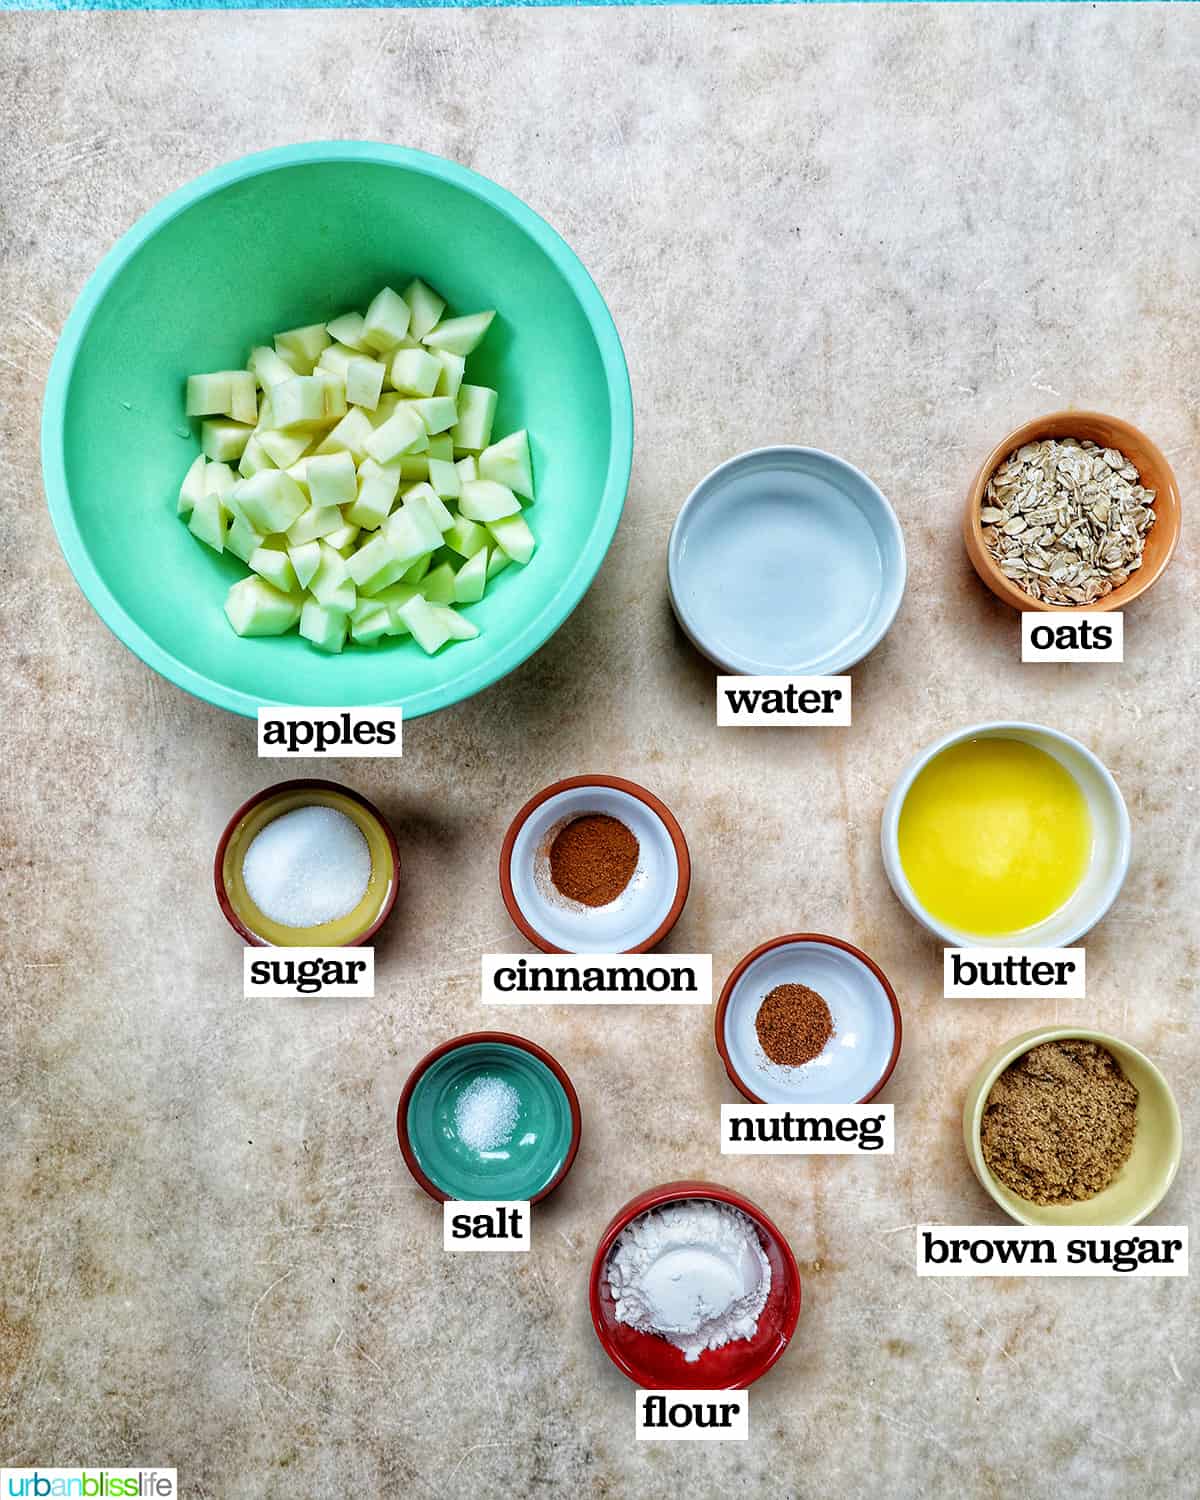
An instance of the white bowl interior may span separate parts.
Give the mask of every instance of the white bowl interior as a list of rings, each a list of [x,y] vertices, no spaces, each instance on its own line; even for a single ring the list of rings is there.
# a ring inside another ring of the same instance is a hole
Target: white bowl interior
[[[750,1090],[767,1103],[821,1105],[856,1103],[874,1089],[888,1065],[895,1040],[895,1021],[888,994],[873,971],[852,954],[830,943],[794,942],[772,947],[752,962],[737,981],[724,1016],[724,1041],[734,1068]],[[835,1032],[822,1054],[801,1067],[783,1067],[768,1060],[759,1043],[754,1025],[760,1004],[773,987],[790,982],[808,985],[828,1003]]]
[[[1129,819],[1120,791],[1101,763],[1078,742],[1043,726],[1019,723],[978,725],[947,737],[919,755],[909,764],[889,799],[883,823],[884,864],[896,895],[917,919],[952,946],[995,947],[1068,947],[1101,919],[1117,895],[1127,872],[1131,850]],[[897,831],[904,798],[916,777],[935,755],[953,744],[975,738],[1007,738],[1022,741],[1051,755],[1071,774],[1086,799],[1092,827],[1092,852],[1083,880],[1064,906],[1041,922],[1014,934],[978,935],[944,926],[925,912],[907,880],[899,856]]]
[[[830,674],[846,670],[876,645],[893,620],[905,585],[905,554],[898,524],[885,498],[864,474],[831,455],[805,448],[773,448],[752,451],[718,468],[701,483],[679,514],[668,551],[671,597],[684,629],[703,652],[731,671],[753,675]]]
[[[538,806],[521,827],[511,851],[510,876],[515,900],[526,921],[552,945],[572,953],[620,953],[645,942],[666,920],[678,888],[679,864],[668,829],[656,813],[641,800],[619,789],[596,785],[564,789]],[[624,823],[639,841],[638,868],[623,892],[610,904],[592,909],[570,900],[556,890],[550,876],[549,849],[560,828],[577,816],[605,813]]]

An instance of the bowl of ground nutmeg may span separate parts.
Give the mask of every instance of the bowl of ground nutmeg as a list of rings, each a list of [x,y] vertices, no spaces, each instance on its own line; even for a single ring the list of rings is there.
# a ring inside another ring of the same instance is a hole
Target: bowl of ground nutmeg
[[[750,1102],[812,1106],[867,1103],[879,1093],[891,1075],[899,1055],[902,1032],[900,1009],[894,990],[880,967],[861,950],[838,938],[817,934],[790,934],[756,947],[734,968],[723,988],[715,1015],[715,1043],[731,1082]]]
[[[638,953],[650,950],[666,936],[681,914],[689,891],[691,867],[687,845],[677,820],[663,802],[646,789],[621,778],[589,774],[556,782],[529,800],[515,816],[502,844],[499,875],[503,901],[517,928],[542,951],[554,953]]]
[[[1018,1036],[995,1050],[977,1072],[968,1090],[963,1111],[964,1142],[974,1173],[995,1202],[1017,1222],[1030,1225],[1133,1225],[1151,1214],[1171,1186],[1181,1155],[1181,1122],[1175,1099],[1161,1071],[1143,1054],[1118,1038],[1089,1028],[1047,1027]]]

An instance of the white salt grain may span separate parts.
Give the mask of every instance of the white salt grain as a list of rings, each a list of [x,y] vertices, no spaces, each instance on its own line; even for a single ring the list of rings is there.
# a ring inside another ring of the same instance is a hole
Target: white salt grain
[[[516,1125],[520,1104],[520,1097],[516,1089],[502,1079],[491,1075],[482,1075],[475,1078],[457,1098],[455,1106],[455,1130],[460,1140],[471,1149],[482,1152],[496,1149],[509,1140]]]
[[[371,877],[371,854],[366,839],[354,820],[335,808],[313,804],[284,814],[268,823],[251,842],[242,863],[243,880],[251,900],[266,917],[284,926],[300,929],[317,926],[345,916],[361,902]]]

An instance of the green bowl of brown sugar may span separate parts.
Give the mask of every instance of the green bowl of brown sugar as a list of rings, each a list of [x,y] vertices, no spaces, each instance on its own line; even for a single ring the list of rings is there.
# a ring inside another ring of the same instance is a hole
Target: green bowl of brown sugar
[[[975,1175],[994,1201],[1016,1222],[1036,1226],[1075,1225],[1117,1226],[1138,1224],[1156,1209],[1170,1187],[1180,1162],[1182,1139],[1180,1115],[1173,1093],[1159,1069],[1140,1051],[1112,1035],[1085,1027],[1053,1026],[1024,1033],[994,1050],[976,1073],[968,1089],[963,1110],[964,1143]]]

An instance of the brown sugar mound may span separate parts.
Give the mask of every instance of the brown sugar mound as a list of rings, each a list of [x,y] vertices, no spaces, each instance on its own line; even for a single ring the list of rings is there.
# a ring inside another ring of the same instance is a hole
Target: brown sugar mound
[[[786,1066],[800,1066],[820,1055],[835,1031],[828,1005],[820,994],[803,984],[789,983],[774,987],[763,1000],[755,1017],[756,1033],[765,1054],[773,1062]]]
[[[1084,1039],[1047,1042],[1031,1049],[1009,1066],[993,1085],[983,1112],[980,1141],[987,1166],[1002,1183],[1021,1198],[1042,1206],[1087,1200],[1107,1187],[1130,1156],[1136,1127],[1137,1089],[1124,1075],[1112,1053],[1098,1044]]]
[[[557,833],[549,849],[550,878],[558,891],[569,899],[590,907],[606,906],[623,892],[637,869],[639,850],[638,838],[619,820],[607,814],[587,814],[573,819]]]

